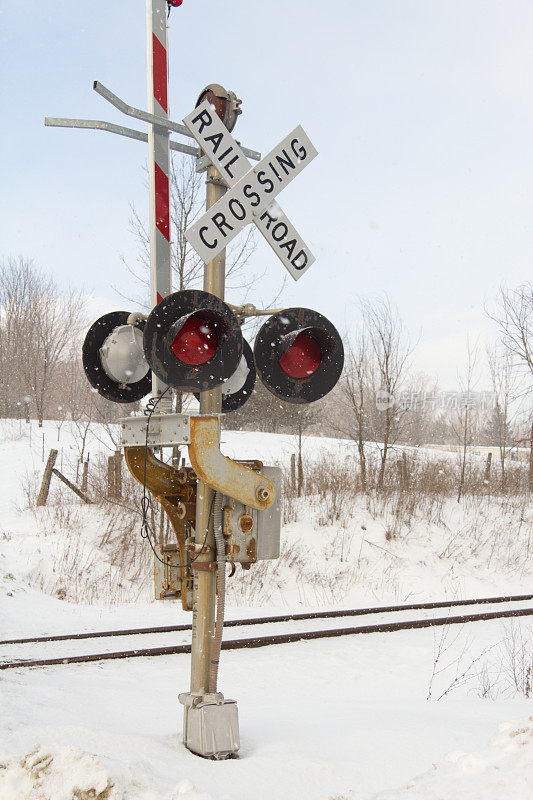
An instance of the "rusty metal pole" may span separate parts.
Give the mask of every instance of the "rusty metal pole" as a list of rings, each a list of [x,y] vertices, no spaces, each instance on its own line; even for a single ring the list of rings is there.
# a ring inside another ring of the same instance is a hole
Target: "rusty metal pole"
[[[209,682],[209,669],[211,649],[215,626],[216,571],[195,570],[193,565],[194,582],[193,587],[193,609],[191,659],[191,693],[198,696],[205,695],[210,691]],[[214,560],[215,543],[213,521],[211,511],[214,493],[207,485],[199,481],[197,487],[195,539],[196,545],[202,545],[208,528],[207,545],[212,548],[210,560]],[[204,267],[204,290],[224,300],[225,288],[225,249]],[[215,168],[210,166],[207,171],[206,194],[206,211],[224,195],[226,189]],[[221,412],[222,402],[222,387],[220,386],[208,391],[200,393],[200,414],[217,414]]]

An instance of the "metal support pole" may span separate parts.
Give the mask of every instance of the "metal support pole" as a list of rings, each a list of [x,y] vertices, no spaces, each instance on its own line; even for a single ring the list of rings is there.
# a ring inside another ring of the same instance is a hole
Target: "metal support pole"
[[[191,693],[200,697],[216,689],[209,686],[209,666],[215,623],[216,572],[193,570],[194,576],[191,663]],[[213,522],[211,511],[214,491],[199,480],[197,490],[195,542],[201,545],[209,528],[206,544],[212,548],[213,558],[215,544]],[[204,290],[224,300],[225,286],[225,249],[204,267]],[[210,166],[207,171],[206,211],[225,194],[226,188],[214,167]],[[200,393],[200,414],[220,413],[222,405],[222,386]]]
[[[151,123],[149,127],[148,138],[149,162],[150,244],[150,270],[151,308],[171,293],[170,213],[169,184],[169,168],[170,156],[168,128]],[[148,109],[151,114],[168,121],[167,15],[168,6],[166,0],[147,0],[147,55],[148,77]],[[159,398],[167,387],[154,373],[152,379],[152,392],[154,397]],[[172,397],[168,395],[159,404],[159,413],[172,410]]]

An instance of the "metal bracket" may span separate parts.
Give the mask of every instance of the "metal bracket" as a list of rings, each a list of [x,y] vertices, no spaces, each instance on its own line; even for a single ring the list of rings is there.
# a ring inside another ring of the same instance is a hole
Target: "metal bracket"
[[[194,138],[187,128],[183,125],[133,107],[123,101],[106,87],[98,81],[93,81],[93,89],[120,111],[127,115],[191,138]],[[45,117],[44,124],[51,127],[81,128],[107,131],[144,142],[148,142],[148,134],[120,125],[101,120],[95,120],[76,118],[65,118]],[[169,140],[169,149],[197,157],[199,162],[204,157],[200,148]],[[261,154],[247,148],[242,148],[243,152],[251,159],[260,160]]]
[[[105,99],[124,114],[168,129],[194,139],[187,128],[183,124],[170,121],[166,118],[157,116],[141,110],[127,104],[110,90],[98,81],[93,81],[93,89]]]
[[[212,163],[211,159],[200,150],[201,155],[198,158],[196,164],[196,171],[199,172],[205,171]],[[242,144],[237,140],[236,140],[242,151],[247,157],[253,160],[260,161],[261,159],[261,153],[256,151],[251,150],[242,146]],[[193,135],[191,134],[188,132],[189,135]]]
[[[226,185],[224,181],[221,178],[217,177],[214,177],[206,179],[206,184],[212,184],[225,187]]]
[[[153,414],[150,416],[127,417],[119,420],[121,427],[121,445],[126,448],[153,447],[188,445],[190,461],[198,479],[217,491],[257,510],[267,509],[273,502],[276,494],[274,484],[268,478],[253,470],[224,456],[220,450],[220,428],[219,415],[199,416],[191,416],[187,414]]]
[[[130,128],[105,121],[97,120],[45,117],[44,126],[103,130],[144,142],[148,142],[148,134]],[[169,143],[170,149],[194,156],[198,156],[200,150],[194,147],[170,140]]]
[[[194,571],[206,571],[215,572],[218,567],[217,562],[207,562],[195,561],[191,563],[191,569]]]
[[[171,446],[190,443],[191,439],[190,428],[190,416],[186,414],[152,414],[151,417],[143,416],[118,419],[121,426],[121,442],[123,447],[143,447],[147,445],[150,447]]]
[[[167,591],[179,592],[184,610],[191,611],[193,607],[193,576],[188,563],[186,544],[190,531],[188,525],[181,517],[179,510],[183,504],[195,501],[195,486],[178,480],[176,469],[156,458],[151,448],[143,446],[126,447],[124,449],[125,463],[135,479],[149,490],[166,512],[176,536],[177,544],[170,546],[165,546],[159,554],[163,564],[157,558],[154,560],[156,597],[162,598]]]
[[[114,106],[123,113],[127,115],[167,129],[181,134],[191,138],[195,138],[183,124],[170,121],[166,118],[160,117],[141,110],[127,104],[110,90],[98,81],[93,81],[93,89]],[[250,158],[260,161],[262,155],[257,152],[241,146],[242,151]],[[199,149],[194,149],[194,156],[201,152]]]
[[[219,416],[211,416],[198,416],[190,418],[190,431],[189,458],[198,479],[217,491],[257,510],[267,509],[275,499],[275,488],[273,483],[266,477],[224,456],[220,451],[219,436]]]
[[[240,306],[228,304],[234,313],[239,317],[266,316],[270,316],[276,314],[281,313],[286,309],[258,309],[253,303],[246,303]]]

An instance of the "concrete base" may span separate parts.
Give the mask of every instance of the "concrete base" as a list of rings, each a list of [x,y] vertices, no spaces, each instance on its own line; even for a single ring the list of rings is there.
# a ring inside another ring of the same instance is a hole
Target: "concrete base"
[[[226,759],[236,755],[240,746],[237,701],[224,699],[222,694],[218,693],[201,697],[197,697],[187,692],[179,695],[180,702],[184,705],[183,734],[183,740],[186,747],[191,751],[203,757],[213,759]]]

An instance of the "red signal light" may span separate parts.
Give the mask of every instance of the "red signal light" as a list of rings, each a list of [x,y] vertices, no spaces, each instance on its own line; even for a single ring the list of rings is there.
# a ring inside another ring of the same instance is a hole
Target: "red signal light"
[[[200,290],[184,290],[168,295],[155,306],[146,321],[143,334],[143,349],[148,364],[154,373],[167,385],[181,392],[198,392],[207,391],[227,381],[236,371],[239,366],[243,351],[243,339],[238,319],[228,305],[214,295]]]
[[[286,374],[293,378],[306,378],[313,374],[319,366],[321,359],[321,349],[317,342],[310,336],[303,332],[298,334],[291,345],[279,361],[280,366]]]
[[[169,0],[170,5],[174,7],[178,7],[182,4],[183,0]]]
[[[257,334],[254,347],[254,360],[258,377],[272,394],[281,400],[298,404],[306,404],[320,399],[333,389],[341,376],[344,360],[344,351],[341,337],[330,321],[322,315],[310,309],[296,307],[277,312],[266,321]]]
[[[218,344],[218,338],[214,328],[209,322],[198,316],[190,316],[183,325],[174,339],[171,349],[175,356],[182,362],[189,365],[197,365],[206,363],[215,354]]]

